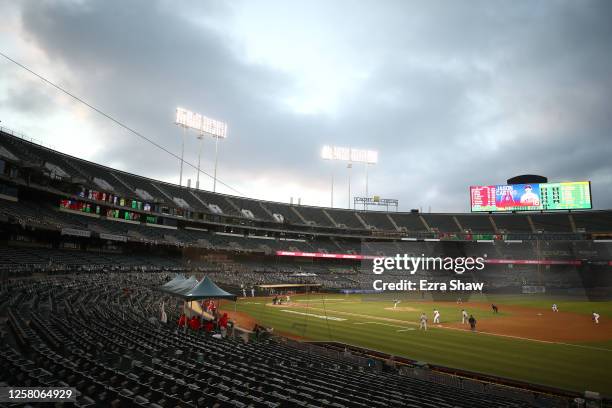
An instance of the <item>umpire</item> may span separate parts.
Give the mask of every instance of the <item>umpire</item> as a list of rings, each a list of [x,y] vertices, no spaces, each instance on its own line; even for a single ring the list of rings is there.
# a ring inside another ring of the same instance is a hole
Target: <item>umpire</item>
[[[476,320],[473,315],[470,315],[469,319],[468,320],[472,332],[475,332],[476,328]]]

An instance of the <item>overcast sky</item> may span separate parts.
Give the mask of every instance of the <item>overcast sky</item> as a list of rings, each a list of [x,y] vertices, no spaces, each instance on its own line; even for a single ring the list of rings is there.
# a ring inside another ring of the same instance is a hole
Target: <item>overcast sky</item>
[[[330,206],[330,178],[335,175],[335,206],[348,206],[348,171],[344,165],[320,160],[321,146],[329,144],[379,150],[380,163],[369,168],[369,193],[399,199],[402,210],[469,211],[469,185],[504,183],[511,176],[528,173],[547,175],[550,181],[591,180],[595,209],[612,208],[612,1],[572,1],[222,1],[16,1],[0,0],[0,50],[179,155],[182,131],[173,124],[176,105],[228,122],[229,138],[220,142],[219,178],[247,196],[286,202],[300,196],[303,204]],[[61,151],[130,172],[178,183],[179,162],[0,57],[0,124],[23,132]],[[352,194],[365,194],[365,167],[352,167]],[[212,174],[215,142],[209,138],[204,142],[203,169]],[[197,163],[198,142],[191,132],[186,142],[186,160]],[[195,184],[195,171],[187,168],[185,175]],[[212,190],[212,180],[204,178],[201,186]],[[217,191],[234,193],[221,185]]]

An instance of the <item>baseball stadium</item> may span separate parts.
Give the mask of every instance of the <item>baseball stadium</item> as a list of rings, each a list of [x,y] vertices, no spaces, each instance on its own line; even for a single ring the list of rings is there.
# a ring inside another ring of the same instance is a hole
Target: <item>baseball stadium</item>
[[[24,0],[0,5],[0,407],[161,408],[612,408],[612,75],[612,1],[599,0],[540,2],[524,1],[313,1]]]
[[[298,406],[569,406],[585,394],[601,405],[612,392],[608,369],[612,363],[612,212],[604,211],[439,214],[412,212],[363,211],[268,202],[183,187],[116,170],[45,148],[3,130],[0,140],[2,159],[2,247],[3,382],[35,386],[68,384],[79,390],[79,405],[111,404],[153,406]],[[485,257],[482,270],[462,271],[389,269],[374,275],[374,258],[404,254],[419,257]],[[182,313],[200,318],[224,313],[231,322],[231,335],[220,339],[200,333],[182,332],[178,324]],[[417,281],[414,291],[405,289],[407,279]],[[463,311],[477,321],[473,329]],[[423,327],[419,319],[425,314],[429,324]]]

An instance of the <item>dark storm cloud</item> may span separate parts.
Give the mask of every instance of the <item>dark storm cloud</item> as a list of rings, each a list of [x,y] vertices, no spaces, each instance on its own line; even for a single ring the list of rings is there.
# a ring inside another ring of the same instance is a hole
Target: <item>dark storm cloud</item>
[[[228,40],[207,29],[188,23],[161,6],[155,7],[148,1],[126,7],[124,2],[93,2],[77,8],[72,4],[56,4],[32,2],[23,10],[24,26],[51,58],[58,58],[76,72],[82,96],[116,117],[122,119],[146,135],[178,152],[181,132],[173,125],[175,107],[179,105],[206,112],[215,117],[230,118],[233,112],[244,112],[246,121],[269,95],[277,92],[283,80],[281,75],[242,63],[231,53],[226,45]],[[162,174],[165,170],[175,172],[176,164],[161,153],[153,151],[139,140],[117,128],[103,137],[110,143],[100,160],[111,158],[118,162],[130,160],[130,170],[144,174]],[[219,10],[204,10],[209,15]]]
[[[382,124],[383,137],[376,139],[385,161],[393,164],[384,177],[393,174],[398,182],[395,186],[384,185],[386,189],[401,197],[413,207],[433,202],[434,210],[465,210],[468,184],[503,182],[509,176],[530,172],[549,176],[549,180],[593,179],[595,203],[598,208],[609,208],[612,204],[609,156],[612,151],[611,123],[608,111],[612,97],[611,77],[612,67],[612,26],[606,22],[612,17],[610,3],[558,3],[526,7],[513,1],[512,7],[490,7],[491,1],[478,10],[465,8],[457,9],[445,2],[443,8],[410,19],[419,23],[408,40],[384,38],[388,44],[404,42],[405,48],[398,47],[390,63],[378,73],[370,87],[362,90],[362,112],[387,113],[371,124]],[[483,106],[472,99],[474,95],[485,96],[500,107],[494,116],[471,120]],[[406,104],[398,102],[394,109],[383,109],[376,105],[376,96],[391,91]],[[424,72],[402,67],[402,62],[410,53],[422,57]],[[484,141],[489,137],[496,139],[494,148]],[[503,129],[501,136],[495,137],[497,129]]]
[[[240,177],[259,175],[288,180],[304,176],[305,166],[317,162],[320,144],[311,135],[321,133],[321,123],[315,124],[278,106],[274,100],[281,94],[290,92],[291,85],[285,75],[270,69],[246,64],[230,51],[229,40],[210,30],[181,19],[162,7],[138,7],[138,18],[131,12],[123,12],[119,4],[95,3],[76,9],[72,5],[40,7],[36,2],[22,12],[24,25],[50,57],[60,59],[83,79],[78,85],[84,97],[176,153],[180,151],[181,132],[172,124],[175,105],[185,106],[231,122],[229,140],[221,142],[221,169],[232,169],[219,176],[234,185],[241,183]],[[98,154],[97,161],[111,163],[125,170],[154,177],[177,176],[178,163],[164,153],[149,147],[140,140],[94,116],[105,128],[106,149]],[[187,136],[186,159],[195,164],[198,147],[193,134]],[[205,170],[211,173],[213,141],[207,140],[204,148]],[[209,15],[222,11],[204,10]],[[188,177],[195,178],[190,168]],[[265,190],[259,197],[266,197]]]
[[[347,54],[341,58],[356,65],[371,65],[365,78],[355,83],[334,114],[296,114],[278,101],[297,92],[296,78],[274,68],[247,62],[240,54],[242,45],[218,30],[174,12],[171,3],[131,2],[40,3],[35,1],[22,3],[22,22],[27,33],[52,59],[66,65],[75,75],[67,86],[79,90],[81,95],[177,153],[180,148],[180,132],[172,123],[174,106],[182,105],[230,122],[230,137],[222,143],[222,179],[245,186],[245,177],[269,178],[271,191],[277,182],[294,180],[326,190],[331,169],[317,157],[323,143],[378,148],[382,162],[370,171],[371,192],[400,199],[403,209],[431,206],[433,211],[465,211],[468,207],[468,185],[499,183],[519,173],[545,174],[551,181],[592,179],[595,204],[597,208],[612,208],[612,122],[609,114],[612,98],[612,2],[564,2],[423,2],[355,3],[332,2],[319,4],[319,26],[295,26],[295,30],[331,29]],[[95,160],[156,178],[176,174],[177,163],[133,137],[93,116],[103,128],[106,147]],[[208,21],[231,20],[234,11],[220,3],[194,3],[194,14]],[[354,169],[354,191],[361,193],[363,168]],[[187,146],[189,160],[195,161],[197,145],[192,139]],[[206,164],[210,168],[212,141],[205,147]],[[276,16],[270,15],[269,25],[274,25]]]

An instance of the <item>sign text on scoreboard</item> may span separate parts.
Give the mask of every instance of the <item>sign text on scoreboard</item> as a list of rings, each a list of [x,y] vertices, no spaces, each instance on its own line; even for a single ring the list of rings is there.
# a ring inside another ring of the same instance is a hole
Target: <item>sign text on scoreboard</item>
[[[471,186],[470,190],[471,212],[500,212],[523,211],[558,210],[591,209],[592,205],[590,186],[590,182],[586,181],[578,182],[542,183],[507,185]]]

